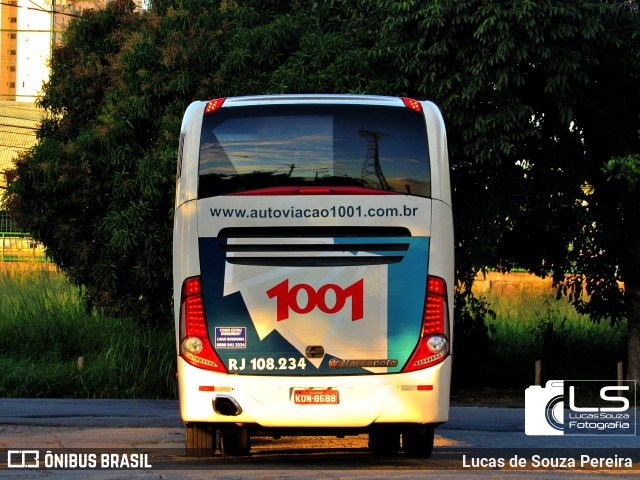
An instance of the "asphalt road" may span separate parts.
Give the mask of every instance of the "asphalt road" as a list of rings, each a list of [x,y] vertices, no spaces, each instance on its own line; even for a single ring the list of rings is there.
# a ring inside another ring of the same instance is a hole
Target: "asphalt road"
[[[586,478],[603,475],[609,478],[629,478],[640,473],[640,436],[527,436],[524,432],[524,408],[452,406],[449,422],[436,430],[436,445],[431,459],[413,459],[402,456],[374,457],[367,450],[366,435],[338,439],[331,437],[315,437],[253,438],[251,457],[224,460],[220,455],[206,459],[187,458],[183,448],[183,428],[176,401],[124,400],[0,399],[0,478],[27,478],[76,479],[95,478],[124,479],[135,478],[154,479],[177,478],[193,479],[208,478],[215,472],[215,479],[343,479],[360,478],[375,479],[460,478]],[[35,455],[40,468],[12,468],[36,464]],[[625,458],[632,458],[633,467],[627,467]],[[118,469],[99,469],[101,465],[114,466]]]

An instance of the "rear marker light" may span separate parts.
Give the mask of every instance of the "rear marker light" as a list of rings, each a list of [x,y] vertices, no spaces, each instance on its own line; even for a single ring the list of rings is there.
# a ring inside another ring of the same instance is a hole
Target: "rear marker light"
[[[420,112],[422,111],[422,107],[419,101],[409,98],[403,97],[402,100],[407,107],[415,111]]]
[[[433,385],[403,385],[399,387],[401,391],[433,391],[434,388]]]
[[[219,98],[214,100],[210,100],[207,104],[204,111],[205,115],[213,112],[220,108],[224,102],[225,98]]]
[[[207,392],[231,392],[232,388],[228,386],[208,386],[202,385],[198,387],[199,392],[200,391]]]

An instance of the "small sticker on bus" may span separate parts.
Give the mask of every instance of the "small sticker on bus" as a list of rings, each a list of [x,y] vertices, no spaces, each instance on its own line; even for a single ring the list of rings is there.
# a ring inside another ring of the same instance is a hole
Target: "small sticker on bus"
[[[246,327],[215,327],[215,349],[247,349],[246,340]]]

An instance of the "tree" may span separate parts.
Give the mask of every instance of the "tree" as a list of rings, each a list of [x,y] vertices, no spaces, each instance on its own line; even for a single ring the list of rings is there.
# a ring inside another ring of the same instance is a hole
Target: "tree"
[[[192,100],[224,96],[285,91],[367,91],[367,78],[374,78],[358,43],[365,33],[350,39],[347,30],[357,31],[353,22],[347,24],[338,6],[317,7],[285,1],[155,1],[150,12],[134,13],[133,3],[123,0],[110,2],[105,10],[86,12],[82,17],[69,23],[63,44],[54,49],[51,61],[51,75],[39,103],[47,115],[38,133],[38,144],[17,162],[15,170],[9,173],[10,186],[6,200],[10,214],[47,247],[47,253],[74,283],[83,286],[88,307],[98,307],[116,315],[130,314],[147,321],[166,321],[171,311],[171,235],[175,161],[182,113]],[[350,10],[356,16],[366,12]]]
[[[64,46],[54,49],[51,77],[41,103],[50,116],[42,125],[39,144],[19,161],[9,185],[8,204],[12,214],[45,243],[51,256],[76,283],[84,285],[91,303],[118,313],[134,313],[144,318],[166,318],[170,296],[170,238],[174,165],[181,114],[190,100],[259,93],[374,93],[432,99],[441,107],[447,124],[453,175],[457,246],[458,300],[463,301],[464,325],[481,336],[485,305],[469,296],[475,274],[485,266],[524,267],[539,275],[552,273],[557,286],[579,310],[615,323],[626,317],[629,325],[629,378],[640,379],[640,240],[637,209],[638,195],[640,31],[637,1],[549,0],[537,1],[436,0],[303,2],[294,0],[155,0],[150,11],[135,15],[126,1],[112,2],[107,10],[86,15],[70,25]]]
[[[133,14],[133,3],[124,1],[109,3],[106,9],[85,12],[81,18],[69,24],[63,44],[54,48],[51,63],[51,75],[39,103],[48,116],[39,129],[37,145],[17,161],[15,172],[10,172],[7,204],[12,216],[46,246],[47,253],[74,283],[83,286],[88,306],[102,308],[113,314],[132,314],[144,320],[166,320],[171,302],[171,218],[169,205],[174,167],[174,131],[179,129],[179,113],[188,101],[174,92],[181,87],[180,79],[173,76],[171,86],[159,75],[146,75],[145,66],[150,63],[161,66],[162,57],[153,43],[151,16]]]
[[[106,9],[97,13],[87,12],[81,21],[72,22],[65,44],[55,48],[51,63],[51,76],[39,103],[47,114],[37,133],[38,144],[17,161],[15,171],[9,173],[9,184],[7,206],[13,217],[46,246],[47,253],[76,284],[86,286],[86,297],[92,303],[101,305],[106,296],[114,295],[103,287],[119,279],[103,271],[103,249],[108,242],[102,223],[109,208],[110,185],[103,182],[111,168],[120,169],[110,161],[109,156],[125,155],[126,147],[117,152],[110,152],[102,140],[97,118],[104,104],[108,90],[109,60],[121,48],[113,35],[122,25],[129,10],[113,3]]]
[[[458,275],[469,287],[476,271],[490,264],[508,269],[515,264],[541,275],[552,273],[556,284],[581,312],[589,313],[595,321],[607,318],[614,323],[627,316],[629,334],[628,377],[640,380],[640,246],[638,224],[637,156],[640,145],[640,66],[639,47],[640,20],[637,2],[582,1],[457,2],[444,0],[424,3],[410,1],[387,4],[385,16],[391,20],[382,27],[387,47],[397,45],[390,60],[398,73],[397,89],[419,97],[433,98],[442,107],[448,126],[455,194]],[[617,282],[624,281],[624,292]]]

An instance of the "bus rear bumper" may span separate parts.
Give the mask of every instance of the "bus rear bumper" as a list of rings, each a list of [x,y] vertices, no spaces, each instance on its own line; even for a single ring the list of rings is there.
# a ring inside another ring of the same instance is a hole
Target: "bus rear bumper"
[[[193,367],[178,356],[178,373],[181,416],[185,423],[235,424],[239,426],[259,426],[265,428],[339,428],[352,429],[365,428],[373,424],[436,424],[448,421],[449,407],[451,364],[452,360],[450,355],[445,361],[433,367],[408,373],[349,376],[268,376],[220,374]]]

